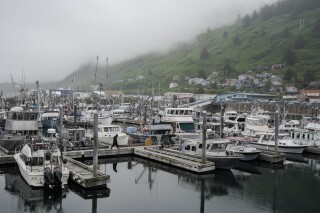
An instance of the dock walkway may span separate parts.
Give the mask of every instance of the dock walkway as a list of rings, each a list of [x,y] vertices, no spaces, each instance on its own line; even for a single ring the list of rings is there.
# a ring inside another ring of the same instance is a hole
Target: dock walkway
[[[70,176],[69,178],[85,188],[89,188],[102,186],[106,186],[107,181],[110,179],[110,176],[98,170],[97,173],[96,177],[93,176],[93,168],[78,161],[66,156],[63,158],[67,160],[67,162],[64,167],[67,167],[70,172]]]
[[[169,152],[165,150],[160,150],[156,148],[148,147],[136,147],[134,150],[134,154],[138,156],[146,158],[171,165],[179,168],[188,170],[192,172],[199,173],[208,173],[214,171],[215,167],[213,162],[207,162],[203,164],[200,159],[191,157],[176,153]]]

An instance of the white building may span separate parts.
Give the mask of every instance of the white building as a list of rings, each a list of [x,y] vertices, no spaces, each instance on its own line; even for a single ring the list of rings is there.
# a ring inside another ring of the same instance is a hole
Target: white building
[[[174,88],[178,87],[178,84],[175,82],[171,82],[169,86],[169,88]]]

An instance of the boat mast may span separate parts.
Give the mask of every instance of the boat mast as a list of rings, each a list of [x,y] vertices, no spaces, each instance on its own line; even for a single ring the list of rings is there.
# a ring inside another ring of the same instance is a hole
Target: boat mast
[[[74,107],[75,103],[74,98],[75,84],[75,71],[73,74],[72,87],[73,91],[72,96],[73,94],[72,98],[73,102],[72,102]]]
[[[94,86],[93,90],[95,90],[95,87],[97,83],[97,79],[98,65],[98,55],[97,57],[96,68],[95,73],[95,77]]]
[[[37,87],[37,103],[38,107],[37,105],[38,111],[39,114],[40,110],[40,99],[39,86],[39,82],[37,79],[36,83]]]

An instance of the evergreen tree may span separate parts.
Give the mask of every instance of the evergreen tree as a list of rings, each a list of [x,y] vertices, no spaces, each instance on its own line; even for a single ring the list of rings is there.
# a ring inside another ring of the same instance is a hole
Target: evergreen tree
[[[294,46],[296,49],[300,49],[304,47],[305,47],[306,43],[306,42],[303,36],[302,35],[298,35],[297,40],[296,38]]]
[[[255,9],[252,14],[252,20],[254,20],[258,18],[259,16],[259,15]]]
[[[262,21],[265,21],[271,18],[272,18],[274,9],[274,6],[272,5],[267,5],[263,6],[260,10],[260,17]]]
[[[236,46],[241,44],[241,41],[238,35],[236,35],[233,40],[233,45]]]
[[[285,26],[284,30],[282,32],[282,38],[286,38],[285,39],[289,37],[290,35],[291,34],[289,29],[288,26]]]
[[[207,79],[207,75],[204,69],[200,69],[198,73],[198,78],[200,78]]]
[[[251,18],[248,14],[244,16],[242,20],[243,27],[245,27],[245,28],[249,26],[250,25],[252,20],[251,19]]]
[[[204,92],[205,92],[203,87],[201,84],[198,88],[197,93],[200,94],[204,94]]]
[[[315,72],[312,70],[308,70],[310,69],[306,70],[303,76],[303,80],[305,83],[309,83],[313,81],[317,81],[316,80]]]
[[[320,33],[320,17],[315,23],[315,24],[313,28],[313,29],[316,33]]]
[[[294,65],[297,61],[296,55],[295,54],[292,50],[291,48],[287,48],[285,52],[284,53],[283,57],[283,61],[289,65]]]
[[[201,52],[200,57],[201,60],[207,60],[209,57],[210,56],[208,51],[207,48],[208,47],[204,47]]]
[[[285,81],[290,82],[295,81],[296,77],[296,76],[295,72],[291,69],[287,69],[284,74],[283,79]]]
[[[228,36],[228,32],[226,31],[224,31],[223,36],[223,38],[227,38]]]
[[[269,92],[272,86],[272,81],[271,83],[270,79],[268,79],[264,86],[264,90],[267,92]]]

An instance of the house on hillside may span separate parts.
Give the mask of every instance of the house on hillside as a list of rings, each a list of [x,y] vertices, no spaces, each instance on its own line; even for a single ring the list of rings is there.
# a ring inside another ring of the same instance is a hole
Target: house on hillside
[[[146,78],[142,75],[138,75],[136,78],[136,80],[144,80]]]
[[[179,86],[177,82],[173,81],[169,84],[169,88],[175,88]]]
[[[286,93],[293,94],[294,94],[298,93],[298,89],[296,87],[292,86],[287,86],[286,89]]]
[[[271,70],[279,69],[284,68],[285,68],[285,64],[274,64],[271,66]]]
[[[282,78],[278,76],[274,75],[273,74],[270,78],[271,83],[275,86],[281,86],[282,84]]]
[[[210,84],[210,82],[202,78],[191,78],[190,80],[189,78],[188,84],[191,85],[199,85],[206,86]]]
[[[225,82],[229,87],[234,86],[236,85],[237,79],[226,79],[226,82]]]
[[[310,102],[315,102],[315,101],[319,102],[320,100],[320,90],[300,90],[300,95],[308,98]]]

